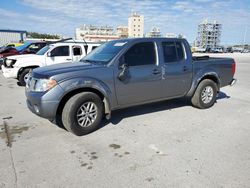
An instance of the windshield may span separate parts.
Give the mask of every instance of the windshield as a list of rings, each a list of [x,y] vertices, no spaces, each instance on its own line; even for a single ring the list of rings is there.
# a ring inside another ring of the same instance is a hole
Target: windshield
[[[82,59],[79,61],[96,62],[104,63],[106,64],[115,57],[125,45],[128,42],[126,41],[110,41],[100,46],[94,50]]]
[[[20,46],[16,47],[16,50],[20,52],[21,51],[22,51],[30,45],[32,43],[27,42],[29,43],[26,43]]]
[[[46,46],[39,50],[36,54],[39,55],[43,55],[49,50],[50,46],[48,45],[46,45]]]

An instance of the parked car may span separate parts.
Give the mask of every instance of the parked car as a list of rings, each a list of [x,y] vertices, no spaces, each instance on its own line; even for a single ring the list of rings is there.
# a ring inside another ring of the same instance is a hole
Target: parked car
[[[223,48],[211,48],[210,51],[212,53],[223,53]]]
[[[59,117],[67,130],[77,135],[82,135],[90,133],[98,128],[104,116],[110,119],[111,112],[114,110],[141,104],[175,98],[185,97],[189,97],[194,107],[205,109],[214,105],[218,93],[221,87],[234,84],[235,63],[233,59],[227,58],[192,57],[191,51],[187,41],[185,39],[163,38],[142,38],[140,39],[128,39],[112,41],[104,44],[92,52],[76,63],[68,63],[55,65],[34,69],[29,78],[26,87],[27,104],[29,109],[38,116],[54,121]]]
[[[243,49],[241,53],[250,53],[250,50],[248,49]]]
[[[0,50],[0,68],[3,63],[4,59],[5,58],[9,56],[15,55],[28,54],[34,54],[36,53],[45,46],[46,46],[47,42],[27,42],[22,45],[16,47],[8,46],[5,47]]]
[[[19,80],[20,85],[24,86],[27,80],[29,71],[35,68],[40,67],[61,63],[78,61],[88,53],[100,45],[100,43],[88,43],[66,42],[60,43],[52,43],[46,46],[39,51],[35,54],[29,54],[14,56],[10,56],[4,60],[3,67],[2,65],[2,70],[4,77],[9,78],[14,78]]]
[[[23,43],[8,43],[0,47],[0,49],[8,47],[17,47],[23,45]]]

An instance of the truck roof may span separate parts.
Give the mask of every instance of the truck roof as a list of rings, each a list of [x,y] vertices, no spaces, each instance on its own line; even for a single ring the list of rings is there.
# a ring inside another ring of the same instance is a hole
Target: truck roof
[[[147,40],[151,41],[153,40],[158,41],[167,40],[182,41],[186,41],[186,39],[182,38],[171,38],[163,37],[157,38],[159,37],[155,38],[152,38],[147,37],[143,38],[133,38],[119,39],[114,41],[124,41],[122,42],[129,41],[139,41],[137,42],[142,41],[147,41]]]

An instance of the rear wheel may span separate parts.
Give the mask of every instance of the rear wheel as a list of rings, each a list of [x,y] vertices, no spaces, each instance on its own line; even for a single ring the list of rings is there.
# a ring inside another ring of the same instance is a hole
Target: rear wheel
[[[103,114],[103,103],[99,96],[93,93],[89,92],[83,92],[85,93],[80,93],[75,95],[68,100],[64,107],[62,114],[62,121],[65,128],[70,132],[78,136],[85,135],[94,131],[98,128],[102,120]]]
[[[28,76],[31,69],[29,68],[25,69],[24,69],[19,76],[18,80],[19,80],[21,86],[25,86],[28,79]]]
[[[201,109],[205,109],[210,107],[213,106],[216,100],[218,90],[217,85],[215,82],[209,79],[204,79],[206,80],[202,80],[198,86],[191,100],[191,101],[193,105],[194,106]]]

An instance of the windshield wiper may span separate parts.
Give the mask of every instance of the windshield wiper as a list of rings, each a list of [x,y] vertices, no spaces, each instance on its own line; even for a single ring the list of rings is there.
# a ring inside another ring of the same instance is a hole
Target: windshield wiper
[[[94,64],[97,63],[96,61],[87,59],[84,59],[80,60],[81,62],[94,63]]]

